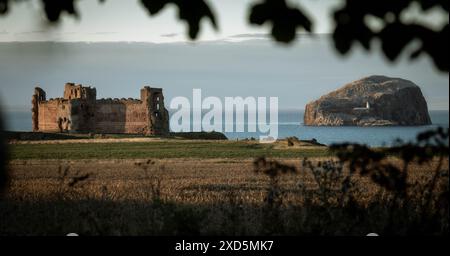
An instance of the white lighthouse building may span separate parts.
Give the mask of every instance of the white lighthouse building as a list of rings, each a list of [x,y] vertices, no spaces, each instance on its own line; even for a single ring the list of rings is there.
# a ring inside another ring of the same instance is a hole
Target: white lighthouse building
[[[367,100],[365,107],[356,107],[352,109],[355,111],[366,111],[370,110],[370,105],[368,101]]]

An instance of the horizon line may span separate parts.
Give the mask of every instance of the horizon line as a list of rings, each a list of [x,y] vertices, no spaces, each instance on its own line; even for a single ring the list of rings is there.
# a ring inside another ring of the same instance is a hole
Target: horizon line
[[[31,106],[25,105],[0,105],[0,112],[4,112],[9,111],[14,112],[12,111],[23,112],[28,111],[28,108]],[[306,110],[304,108],[290,107],[279,107],[278,110],[281,111],[302,111]],[[429,107],[428,111],[450,111],[450,109],[449,108],[445,109],[430,109]],[[206,111],[209,109],[203,109],[202,110]],[[167,108],[168,110],[172,110],[171,108]],[[195,110],[191,108],[190,110]],[[175,110],[179,110],[177,109],[172,109]],[[30,112],[31,114],[31,109]]]
[[[45,42],[50,43],[141,43],[160,44],[181,43],[194,44],[198,43],[219,42],[223,42],[236,43],[250,41],[271,41],[276,42],[269,33],[251,33],[249,34],[238,34],[227,36],[222,38],[210,39],[194,40],[186,39],[170,41],[163,41],[159,42],[148,40],[44,40],[6,40],[4,41],[0,40],[0,43],[41,43]],[[312,38],[319,36],[331,36],[333,32],[329,32],[325,33],[297,33],[297,38],[293,42],[300,40],[305,37]]]

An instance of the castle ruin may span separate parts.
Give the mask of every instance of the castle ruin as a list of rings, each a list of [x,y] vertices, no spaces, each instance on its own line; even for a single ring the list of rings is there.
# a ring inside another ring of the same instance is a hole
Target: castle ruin
[[[140,90],[140,99],[125,98],[119,99],[96,99],[96,88],[86,87],[79,84],[66,83],[64,90],[64,97],[47,100],[45,91],[36,86],[32,101],[32,123],[33,131],[38,132],[68,132],[112,134],[117,133],[154,135],[166,135],[169,131],[169,115],[167,110],[164,105],[164,97],[161,88],[153,88],[146,86]]]

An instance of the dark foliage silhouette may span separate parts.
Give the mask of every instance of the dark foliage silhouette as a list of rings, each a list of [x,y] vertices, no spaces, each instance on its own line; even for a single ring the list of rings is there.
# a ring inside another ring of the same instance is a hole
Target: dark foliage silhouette
[[[400,17],[404,11],[414,3],[419,3],[422,11],[425,12],[435,7],[443,9],[448,14],[449,2],[444,0],[422,1],[417,0],[379,1],[368,1],[346,0],[344,7],[338,10],[334,14],[334,20],[336,25],[333,36],[336,49],[341,53],[345,54],[350,50],[354,42],[359,42],[365,49],[369,50],[372,41],[376,39],[380,40],[383,53],[391,60],[395,60],[409,44],[418,39],[420,43],[410,55],[412,59],[416,58],[423,53],[428,54],[434,61],[435,66],[444,72],[449,70],[447,58],[448,54],[448,33],[449,27],[447,23],[441,30],[437,31],[419,24],[403,22]],[[375,17],[381,20],[383,25],[379,32],[370,28],[367,17]]]
[[[312,23],[308,17],[299,9],[289,7],[285,1],[275,0],[265,0],[265,1],[254,5],[251,7],[251,11],[249,19],[250,23],[255,24],[260,26],[266,23],[272,23],[272,28],[271,33],[274,39],[280,42],[290,42],[295,39],[297,28],[302,28],[308,32],[312,32]]]
[[[58,21],[61,15],[61,13],[66,12],[71,15],[78,16],[78,14],[75,9],[74,4],[74,2],[69,0],[43,0],[44,9],[47,17],[49,21],[54,22]]]
[[[166,6],[170,4],[173,4],[177,6],[179,13],[179,19],[187,22],[189,28],[188,30],[188,34],[191,39],[197,38],[200,27],[200,22],[204,17],[210,20],[214,28],[217,29],[215,17],[210,7],[202,0],[192,0],[188,1],[178,0],[141,0],[142,4],[148,11],[150,15],[154,15],[158,13]]]
[[[8,182],[8,174],[6,169],[7,155],[7,147],[2,118],[1,114],[1,108],[0,111],[0,199],[6,189]]]
[[[412,60],[423,54],[430,56],[438,70],[449,72],[449,68],[447,59],[448,53],[448,37],[449,27],[448,23],[441,28],[435,29],[413,22],[407,22],[401,19],[401,15],[405,13],[413,4],[419,4],[422,15],[426,16],[428,11],[434,8],[441,9],[448,18],[449,2],[444,0],[422,0],[374,1],[342,0],[344,4],[341,8],[330,14],[334,17],[334,25],[333,39],[335,47],[341,54],[348,54],[356,42],[361,44],[366,50],[370,50],[372,41],[380,40],[383,54],[391,61],[395,60],[413,42],[419,42],[410,55]],[[272,37],[279,42],[287,43],[291,42],[296,38],[298,29],[302,29],[308,32],[313,32],[313,23],[300,6],[290,6],[286,0],[262,0],[261,2],[255,1],[250,7],[249,23],[259,26],[270,24]],[[200,23],[203,18],[209,19],[212,24],[213,28],[217,29],[216,15],[206,0],[140,0],[141,3],[151,16],[160,13],[166,6],[175,5],[178,9],[178,18],[188,24],[188,35],[192,40],[196,39],[200,30]],[[76,8],[76,0],[41,0],[43,8],[48,20],[52,23],[58,22],[62,14],[78,17],[79,13]],[[12,10],[11,3],[25,0],[0,0],[0,14],[5,14]],[[370,18],[375,18],[381,21],[381,29],[374,30],[370,25]]]
[[[49,22],[57,22],[60,20],[61,14],[66,13],[72,16],[78,17],[78,13],[75,7],[75,2],[77,1],[71,0],[42,0],[42,7],[45,14]],[[0,0],[0,14],[6,14],[12,10],[11,2],[21,2],[21,0],[12,0],[14,1],[6,0]]]
[[[279,184],[279,179],[281,175],[290,173],[292,174],[297,172],[296,168],[294,166],[283,164],[277,161],[272,160],[268,160],[263,157],[261,157],[254,160],[254,169],[256,173],[262,173],[268,176],[270,180],[264,200],[263,220],[262,224],[264,228],[263,233],[267,235],[270,235],[282,233],[282,228],[283,223],[280,219],[280,215],[281,209],[283,202],[282,200],[284,195],[283,191]]]
[[[296,232],[315,234],[333,234],[337,231],[346,234],[352,234],[361,227],[372,227],[382,234],[437,234],[448,233],[448,221],[449,207],[448,203],[449,189],[448,179],[449,175],[448,165],[449,143],[449,129],[439,128],[418,134],[416,142],[404,143],[398,141],[398,145],[390,148],[375,150],[359,144],[338,144],[331,146],[331,150],[335,151],[338,160],[322,160],[316,161],[304,159],[299,168],[281,163],[275,160],[268,160],[264,157],[254,160],[254,167],[256,172],[268,175],[269,181],[265,201],[266,205],[263,216],[263,226],[268,227],[267,234],[279,234],[296,225],[300,227]],[[297,175],[309,173],[318,187],[313,190],[307,188],[302,178],[298,176],[299,195],[303,196],[303,204],[294,210],[296,218],[303,221],[289,227],[283,225],[282,219],[285,209],[282,205],[283,201],[284,191],[279,181],[282,176],[289,173],[296,174],[288,179],[293,180]],[[413,165],[420,166],[427,164],[436,163],[436,157],[437,161],[432,177],[413,182],[408,177],[409,168]],[[368,201],[362,204],[360,200],[368,193],[368,189],[359,187],[360,183],[355,181],[361,177],[368,177],[377,188],[378,192]]]
[[[418,134],[416,143],[407,143],[397,142],[399,145],[381,150],[375,150],[363,145],[346,143],[333,145],[329,148],[336,152],[338,158],[343,162],[349,164],[350,172],[357,172],[363,175],[368,176],[377,184],[391,191],[402,193],[407,189],[407,182],[408,168],[411,163],[415,161],[419,164],[430,163],[435,157],[439,157],[439,164],[436,171],[436,175],[440,175],[441,170],[444,159],[449,156],[449,130],[439,128],[435,130],[431,130]],[[404,162],[401,168],[394,165],[386,160],[391,156],[398,156]],[[444,170],[444,172],[448,172],[448,169]]]

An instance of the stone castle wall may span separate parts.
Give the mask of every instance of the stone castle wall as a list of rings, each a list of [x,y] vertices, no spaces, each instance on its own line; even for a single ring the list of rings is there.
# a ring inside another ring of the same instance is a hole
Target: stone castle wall
[[[70,111],[70,106],[68,100],[58,99],[42,102],[39,105],[39,114],[38,118],[39,126],[39,130],[52,132],[56,132],[60,131],[60,126],[64,130],[69,130]]]
[[[69,83],[65,85],[64,98],[46,100],[44,91],[37,87],[32,98],[32,110],[33,130],[45,132],[83,132],[106,133],[149,134],[165,134],[169,132],[169,118],[167,108],[165,110],[162,89],[156,88],[144,87],[141,91],[141,99],[96,99],[96,92],[95,88],[86,87]]]
[[[96,101],[95,124],[95,130],[99,133],[133,133],[137,134],[144,133],[149,129],[149,122],[148,111],[146,105],[140,101],[131,100],[110,101],[104,100]]]

